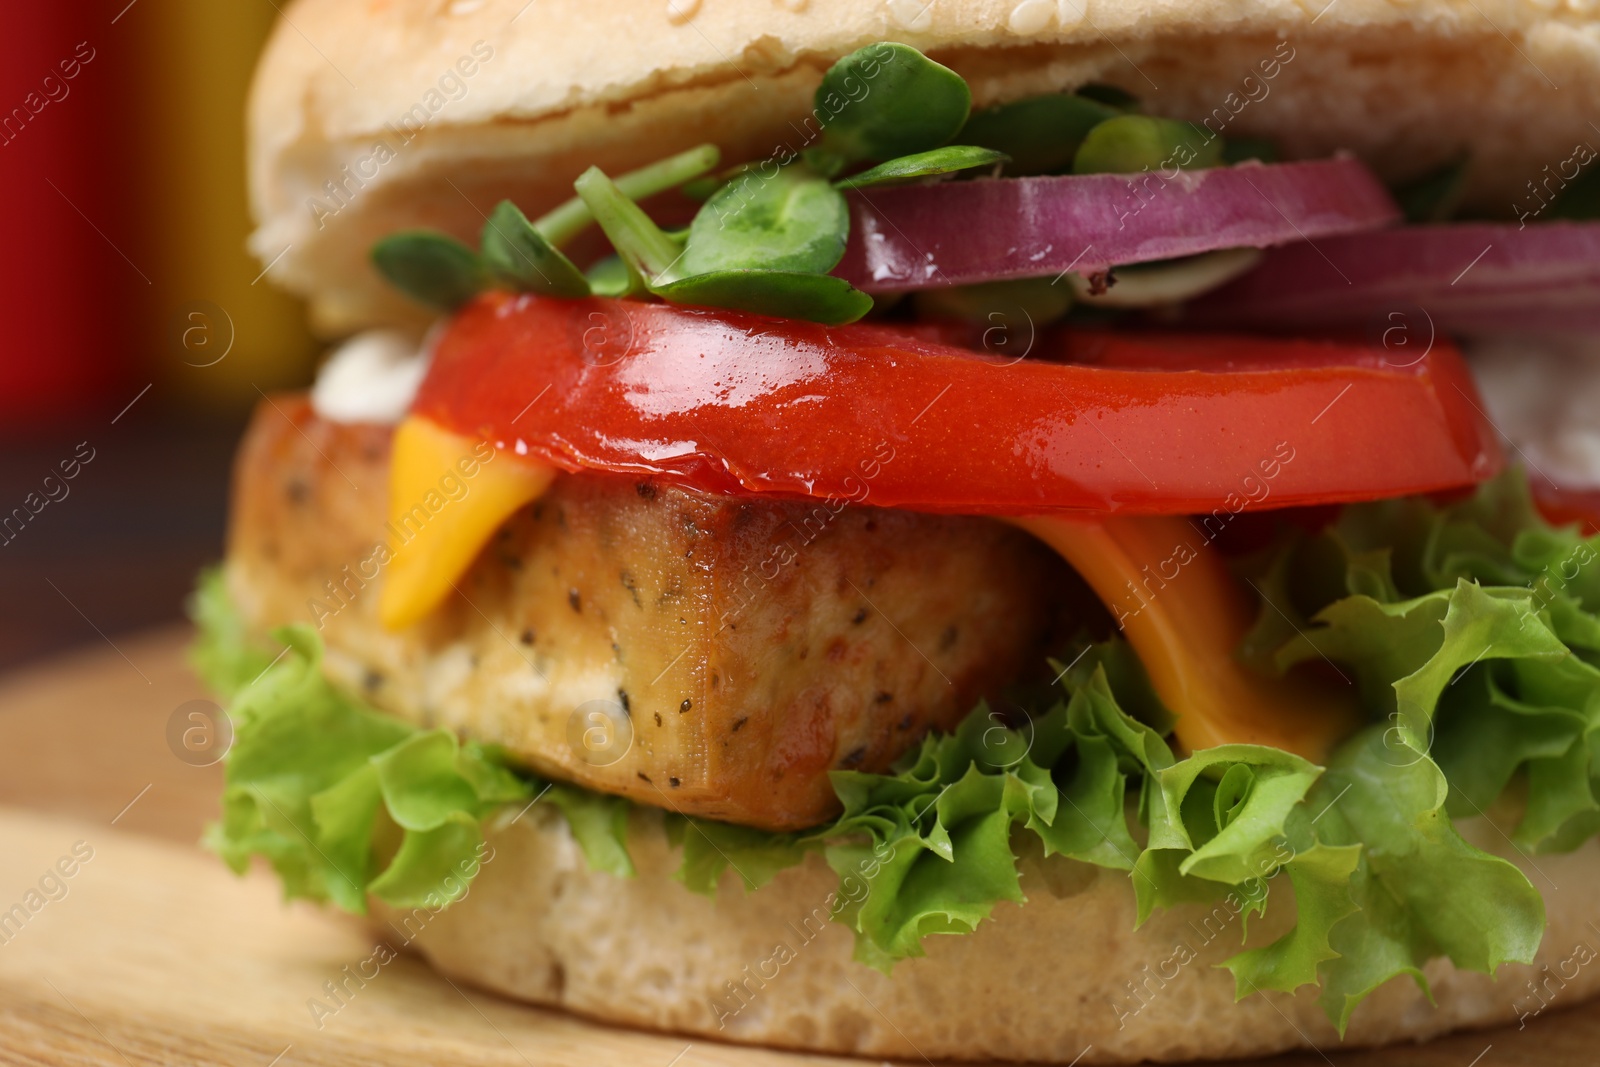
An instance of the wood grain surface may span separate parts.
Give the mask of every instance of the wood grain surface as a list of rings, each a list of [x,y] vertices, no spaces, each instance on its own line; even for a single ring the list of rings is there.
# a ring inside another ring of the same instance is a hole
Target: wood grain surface
[[[262,1067],[447,1064],[540,1067],[660,1067],[848,1065],[851,1061],[786,1054],[612,1028],[520,1005],[450,982],[409,957],[389,964],[318,1025],[307,1005],[345,968],[369,957],[375,940],[360,922],[300,904],[283,905],[274,878],[260,870],[239,880],[193,843],[215,811],[221,771],[180,760],[168,743],[169,720],[185,703],[205,696],[181,661],[185,631],[171,629],[85,651],[0,681],[0,916],[19,903],[39,904],[19,930],[0,924],[0,1063],[55,1065],[234,1064]],[[1337,1047],[1258,1063],[1262,1067],[1573,1067],[1600,1063],[1600,1008],[1561,1011],[1559,1000],[1525,1028],[1471,1033],[1428,1044],[1360,1054]]]

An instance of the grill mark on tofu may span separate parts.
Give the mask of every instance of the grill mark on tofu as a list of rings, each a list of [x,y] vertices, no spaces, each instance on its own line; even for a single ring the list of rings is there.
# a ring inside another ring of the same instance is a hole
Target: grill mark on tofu
[[[404,632],[389,635],[375,621],[380,575],[325,623],[325,671],[388,713],[499,745],[536,773],[654,805],[667,804],[655,782],[670,783],[673,808],[687,814],[778,830],[816,825],[838,810],[827,772],[836,768],[882,771],[931,729],[949,729],[985,695],[997,696],[1025,670],[1042,665],[1070,575],[1046,549],[999,523],[843,506],[819,529],[813,504],[739,500],[693,494],[662,483],[588,475],[559,477],[545,498],[510,519],[463,579],[474,604],[452,598],[438,613]],[[228,577],[256,632],[311,618],[306,605],[351,559],[365,559],[384,535],[389,429],[324,423],[299,398],[277,397],[286,419],[264,404],[240,448],[229,542]],[[614,700],[635,723],[655,723],[614,764],[590,764],[573,751],[567,727],[574,710],[590,700]],[[895,624],[875,622],[863,593]],[[303,501],[289,499],[294,483],[307,487]]]

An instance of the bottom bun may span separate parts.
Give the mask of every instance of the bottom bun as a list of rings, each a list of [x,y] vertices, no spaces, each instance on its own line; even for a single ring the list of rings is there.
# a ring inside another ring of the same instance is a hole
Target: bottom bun
[[[889,976],[852,961],[853,933],[827,919],[841,882],[817,854],[750,894],[728,871],[714,900],[690,892],[670,877],[679,860],[653,813],[637,811],[629,842],[639,874],[628,880],[591,870],[557,812],[537,806],[513,823],[488,830],[492,849],[465,899],[437,913],[376,907],[376,913],[448,975],[512,997],[628,1025],[808,1051],[902,1058],[999,1059],[1083,1064],[1244,1057],[1308,1047],[1337,1048],[1342,1044],[1317,1002],[1318,989],[1252,995],[1236,1003],[1232,975],[1213,966],[1239,949],[1240,917],[1226,904],[1160,910],[1138,931],[1130,876],[1057,857],[1025,856],[1020,863],[1026,905],[1002,903],[972,935],[928,937],[926,957],[900,962]],[[1409,980],[1390,981],[1356,1010],[1343,1047],[1419,1040],[1457,1029],[1509,1023],[1549,1005],[1567,1007],[1600,991],[1600,966],[1595,966],[1600,897],[1586,888],[1600,881],[1600,843],[1592,841],[1573,854],[1522,859],[1495,827],[1476,819],[1459,827],[1472,843],[1516,861],[1545,894],[1549,923],[1536,964],[1503,966],[1497,980],[1436,960],[1425,969],[1437,1008]],[[1292,922],[1293,908],[1275,894],[1267,916],[1251,921],[1252,944],[1278,935]]]

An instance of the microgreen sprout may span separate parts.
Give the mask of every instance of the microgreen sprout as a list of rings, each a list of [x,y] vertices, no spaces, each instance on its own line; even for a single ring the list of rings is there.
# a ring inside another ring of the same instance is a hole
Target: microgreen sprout
[[[575,197],[532,222],[510,201],[499,203],[484,224],[478,252],[443,234],[414,230],[385,239],[373,249],[374,264],[400,291],[436,309],[451,311],[491,285],[564,299],[590,295],[644,297],[832,323],[854,321],[873,307],[873,299],[829,273],[841,262],[849,238],[852,212],[844,193],[977,171],[1031,174],[1212,166],[1223,160],[1224,142],[1187,123],[1137,115],[1137,101],[1124,92],[1101,86],[1024,100],[971,114],[971,93],[962,76],[906,45],[882,42],[855,51],[830,66],[813,95],[814,137],[803,150],[719,169],[719,150],[707,144],[614,178],[592,167],[575,182]],[[669,232],[658,225],[638,203],[671,189],[701,205],[687,229]],[[582,271],[559,249],[593,222],[604,231],[616,253]]]

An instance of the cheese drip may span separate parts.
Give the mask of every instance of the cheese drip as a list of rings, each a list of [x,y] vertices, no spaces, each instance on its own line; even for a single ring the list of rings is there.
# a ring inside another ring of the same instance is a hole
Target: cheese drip
[[[1083,520],[1036,516],[1011,520],[1055,549],[1089,584],[1115,616],[1164,704],[1176,715],[1175,734],[1181,748],[1191,751],[1232,743],[1264,744],[1319,762],[1360,724],[1360,712],[1352,695],[1295,675],[1276,679],[1251,672],[1236,660],[1235,652],[1252,622],[1253,606],[1216,552],[1182,516]]]
[[[1302,677],[1271,678],[1246,670],[1233,655],[1252,622],[1252,604],[1216,553],[1183,517],[1115,518],[1092,522],[1051,516],[1009,519],[1048,544],[1081,574],[1117,618],[1164,704],[1177,716],[1175,732],[1180,747],[1190,751],[1232,743],[1266,744],[1319,762],[1359,724],[1359,711],[1352,697]],[[396,630],[423,619],[440,605],[496,531],[517,510],[541,496],[553,481],[555,468],[521,457],[499,459],[489,444],[452,433],[412,415],[396,429],[391,460],[389,530],[395,542],[381,594],[379,616],[385,627]]]
[[[389,528],[392,550],[379,600],[379,621],[392,631],[416,623],[438,607],[490,538],[512,514],[544,493],[557,473],[553,467],[523,458],[496,460],[497,452],[485,442],[453,434],[418,416],[408,416],[394,432],[390,473]]]

